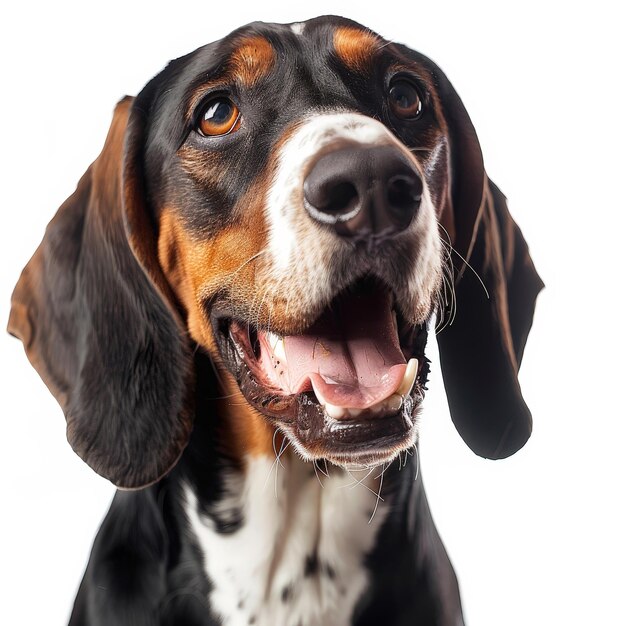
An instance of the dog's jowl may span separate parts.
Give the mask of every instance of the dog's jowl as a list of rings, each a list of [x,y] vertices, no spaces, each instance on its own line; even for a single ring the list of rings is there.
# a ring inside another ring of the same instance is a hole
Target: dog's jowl
[[[452,419],[461,436],[476,454],[495,459],[514,454],[531,434],[531,418],[520,392],[517,374],[541,283],[500,190],[486,177],[479,143],[466,110],[443,72],[426,57],[344,18],[326,17],[292,25],[252,24],[172,62],[135,97],[119,101],[103,150],[57,213],[15,288],[9,330],[23,341],[29,359],[65,411],[69,444],[93,469],[120,487],[97,537],[71,618],[74,626],[169,625],[348,626],[416,624],[458,626],[463,622],[456,578],[432,522],[418,469],[418,423],[429,367],[426,351],[428,328],[435,328]]]

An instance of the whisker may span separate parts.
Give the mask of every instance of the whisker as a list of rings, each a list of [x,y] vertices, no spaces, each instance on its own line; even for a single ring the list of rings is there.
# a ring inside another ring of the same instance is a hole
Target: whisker
[[[324,488],[324,485],[323,485],[318,473],[317,461],[315,460],[314,459],[313,464],[315,475],[321,488]]]
[[[248,264],[256,259],[262,255],[268,252],[268,248],[266,247],[261,250],[250,257],[245,261],[235,270],[221,279],[231,279]]]
[[[280,458],[289,445],[290,442],[287,441],[287,438],[284,438],[278,455],[276,458],[276,467],[274,484],[275,498],[278,499],[277,491],[278,471],[281,466],[284,470],[284,466],[280,460]]]
[[[282,464],[281,457],[287,449],[289,447],[290,443],[287,439],[288,438],[284,437],[279,453],[277,457],[277,460],[280,465],[280,466],[284,468],[284,465]]]
[[[274,452],[276,458],[269,469],[263,486],[263,492],[267,488],[267,484],[271,475],[273,470],[276,468],[275,486],[275,495],[277,499],[277,485],[278,463],[283,467],[280,461],[280,457],[286,448],[282,449],[286,441],[286,438],[284,439],[279,452],[277,452],[276,447],[276,437],[279,429],[275,428],[272,440],[272,445]],[[287,442],[287,446],[290,444]]]
[[[276,437],[278,433],[279,428],[275,428],[272,439],[272,445],[274,453],[276,458],[278,457],[278,454],[276,448]]]
[[[390,466],[393,461],[394,460],[391,461],[385,465],[382,466],[382,468],[381,473],[374,477],[377,479],[384,475],[384,474],[386,471]]]
[[[214,361],[214,359],[209,356],[208,360],[214,373],[216,377],[217,381],[221,388],[225,388],[225,384],[224,381],[222,377],[222,373],[220,372],[218,367]]]
[[[276,466],[277,461],[277,457],[270,467],[268,471],[263,485],[262,492],[265,492],[270,477],[273,471]]]
[[[262,255],[270,252],[267,246],[248,258],[243,262],[233,271],[225,275],[220,275],[216,278],[216,282],[209,283],[203,290],[204,295],[211,295],[215,290],[222,291],[232,284],[237,274],[250,263]]]
[[[445,262],[443,265],[442,284],[442,288],[444,303],[440,320],[435,329],[435,334],[437,334],[447,326],[452,324],[456,316],[457,305],[456,296],[456,292],[454,286],[454,268],[451,253],[452,247],[449,234],[445,228],[440,225],[441,230],[447,236],[448,241],[444,240],[440,234],[439,238],[446,252]],[[447,297],[449,292],[450,298]]]
[[[374,491],[367,485],[364,482],[372,473],[375,469],[375,467],[371,467],[368,472],[363,478],[359,480],[353,475],[351,471],[346,469],[346,471],[354,481],[341,486],[340,488],[354,488],[360,485],[361,486],[374,495],[377,496],[377,493]]]
[[[319,471],[328,478],[330,478],[329,476],[327,466],[325,471],[320,467],[322,466],[318,466]],[[316,460],[314,462],[317,466],[318,461]],[[324,461],[326,461],[325,458]]]
[[[368,521],[369,525],[372,521],[377,511],[379,501],[382,500],[381,496],[384,477],[384,473],[390,464],[384,467],[380,475],[380,480],[379,487],[375,504],[374,509],[370,518]]]
[[[209,399],[214,400],[222,400],[238,396],[240,394],[236,392],[235,393],[219,396],[214,396],[209,398]]]
[[[451,243],[451,237],[445,228],[439,223],[439,227],[445,232],[448,239],[447,245],[449,246],[450,250],[456,254],[459,258],[475,275],[479,281],[483,288],[488,299],[490,298],[489,293],[482,279],[478,273],[473,267],[454,247]]]
[[[377,52],[385,47],[395,43],[395,41],[394,40],[390,40],[379,46],[376,50]]]
[[[374,493],[368,486],[364,484],[364,482],[373,472],[375,468],[376,467],[371,467],[373,468],[370,468],[366,475],[361,478],[362,479],[358,479],[348,470],[347,470],[353,478],[355,482],[353,484],[349,485],[351,489],[352,489],[360,485],[367,488]]]
[[[487,299],[490,299],[490,295],[488,290],[482,279],[478,273],[468,261],[457,251],[451,246],[452,253],[453,251],[463,262],[474,274],[479,281],[486,295]]]

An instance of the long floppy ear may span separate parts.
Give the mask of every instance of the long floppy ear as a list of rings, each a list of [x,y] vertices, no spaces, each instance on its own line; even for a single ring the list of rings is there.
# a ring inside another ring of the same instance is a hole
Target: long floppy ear
[[[142,154],[144,123],[141,111],[129,97],[119,102],[102,152],[81,179],[74,194],[67,199],[48,226],[44,239],[21,275],[13,296],[8,330],[23,341],[27,356],[63,409],[67,420],[67,438],[74,449],[94,470],[122,488],[139,488],[158,480],[176,463],[188,440],[191,427],[190,390],[193,382],[190,350],[165,281],[152,254],[154,235],[148,213],[143,203]]]
[[[484,288],[473,271],[467,270],[456,284],[456,309],[452,323],[439,333],[438,340],[445,387],[454,424],[468,445],[477,454],[490,459],[504,458],[513,454],[525,444],[532,432],[532,418],[522,396],[517,376],[534,312],[536,296],[543,287],[543,283],[536,272],[520,229],[510,216],[504,195],[489,180],[471,254],[468,263],[484,283]]]
[[[463,439],[476,454],[491,459],[504,458],[516,452],[527,442],[532,430],[532,416],[522,396],[518,380],[518,373],[527,336],[532,323],[536,297],[543,285],[536,272],[521,232],[509,214],[505,198],[486,176],[476,132],[466,110],[452,86],[437,67],[434,74],[443,111],[448,126],[449,166],[449,193],[440,220],[448,225],[453,249],[451,259],[454,270],[455,293],[453,319],[438,335],[442,371],[452,419]]]

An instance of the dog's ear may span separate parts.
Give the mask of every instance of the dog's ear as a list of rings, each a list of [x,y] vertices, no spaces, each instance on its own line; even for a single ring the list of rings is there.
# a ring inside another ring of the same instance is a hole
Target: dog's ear
[[[448,324],[437,334],[443,375],[453,422],[464,440],[476,454],[489,458],[504,458],[514,453],[525,444],[531,432],[533,420],[521,394],[517,376],[526,340],[532,321],[536,297],[543,284],[536,272],[523,236],[508,212],[505,198],[485,175],[482,154],[475,129],[461,100],[443,72],[430,59],[400,45],[402,52],[428,72],[435,90],[432,103],[443,120],[445,134],[425,168],[427,181],[438,215],[444,241],[449,238],[449,245],[443,244],[452,269],[455,294],[450,300],[450,310],[440,311],[441,321]]]
[[[81,179],[74,194],[67,199],[48,226],[43,240],[22,274],[13,294],[9,331],[23,341],[28,357],[64,410],[67,422],[67,438],[74,449],[94,470],[122,488],[139,488],[160,479],[177,461],[188,440],[191,427],[191,406],[192,369],[190,348],[166,282],[156,260],[154,227],[144,201],[142,156],[145,126],[144,107],[127,98],[119,102],[102,152]]]
[[[494,459],[507,457],[521,448],[530,436],[532,428],[532,416],[522,396],[518,380],[518,373],[527,336],[532,323],[536,297],[543,284],[536,272],[521,232],[509,214],[504,196],[486,177],[480,148],[475,130],[465,108],[448,80],[438,68],[433,72],[447,125],[449,156],[449,191],[440,219],[449,232],[451,241],[448,248],[453,269],[455,296],[449,300],[455,310],[441,312],[449,324],[438,333],[438,340],[443,376],[453,422],[468,446],[478,455]]]
[[[453,421],[457,429],[472,450],[483,457],[494,459],[510,456],[525,444],[532,431],[532,418],[522,396],[518,380],[518,373],[526,341],[532,322],[536,297],[543,286],[528,252],[528,247],[519,228],[510,216],[505,198],[496,186],[489,181],[479,219],[471,254],[468,260],[469,267],[455,285],[455,311],[447,313],[453,316],[449,324],[439,332],[438,339],[443,376]]]

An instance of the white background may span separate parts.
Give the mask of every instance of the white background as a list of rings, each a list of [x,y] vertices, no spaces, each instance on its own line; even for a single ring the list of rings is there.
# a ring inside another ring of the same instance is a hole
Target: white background
[[[0,40],[1,86],[0,113],[0,256],[0,318],[6,320],[11,289],[43,234],[44,227],[102,147],[114,104],[123,94],[134,94],[168,61],[253,20],[291,22],[326,13],[341,13],[429,55],[444,69],[464,101],[479,133],[488,173],[506,193],[547,287],[540,297],[521,375],[522,385],[536,422],[533,436],[525,448],[512,459],[493,463],[476,457],[461,441],[448,417],[440,381],[435,373],[421,430],[423,471],[434,516],[459,576],[468,626],[496,626],[626,624],[624,608],[626,542],[623,481],[625,475],[624,342],[625,110],[623,19],[605,3],[547,2],[426,1],[373,3],[316,1],[313,9],[267,1],[254,4],[175,1],[167,3],[107,2],[94,9],[89,4],[58,1],[2,9]],[[0,622],[7,625],[64,624],[95,533],[114,489],[95,474],[66,445],[63,414],[25,358],[20,342],[3,334],[1,344],[0,507]]]

